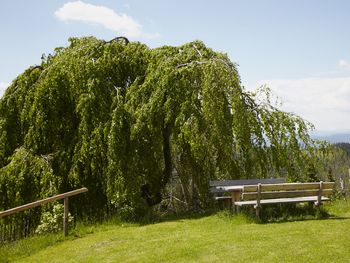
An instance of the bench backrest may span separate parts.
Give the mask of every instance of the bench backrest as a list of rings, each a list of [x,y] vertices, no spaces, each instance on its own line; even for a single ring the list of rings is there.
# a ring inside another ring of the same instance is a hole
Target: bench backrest
[[[218,187],[225,186],[236,186],[249,185],[266,184],[274,184],[285,183],[286,179],[284,178],[271,178],[265,179],[267,178],[263,179],[251,179],[231,180],[214,180],[209,182],[210,190],[211,193],[224,193],[225,191],[226,190],[218,189]]]
[[[308,197],[311,196],[328,196],[332,195],[335,182],[313,182],[311,183],[291,183],[273,184],[249,185],[243,187],[242,196],[242,200],[252,200],[284,198]]]

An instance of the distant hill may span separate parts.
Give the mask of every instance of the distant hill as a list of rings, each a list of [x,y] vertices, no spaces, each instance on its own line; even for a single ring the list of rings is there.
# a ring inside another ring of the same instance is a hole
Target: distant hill
[[[350,143],[350,133],[344,133],[340,134],[334,134],[330,135],[322,136],[315,134],[317,135],[312,135],[312,138],[316,139],[323,140],[327,141],[331,143]]]
[[[335,146],[336,146],[343,149],[344,150],[349,154],[350,154],[350,143],[336,143]]]

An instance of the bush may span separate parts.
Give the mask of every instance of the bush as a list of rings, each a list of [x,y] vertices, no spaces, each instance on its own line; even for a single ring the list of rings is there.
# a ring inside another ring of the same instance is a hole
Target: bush
[[[35,232],[38,234],[50,233],[57,232],[63,229],[63,222],[64,206],[61,204],[55,204],[52,209],[52,211],[49,211],[42,213],[40,223]],[[68,223],[69,227],[73,226],[73,221],[74,219],[69,212],[68,217]]]

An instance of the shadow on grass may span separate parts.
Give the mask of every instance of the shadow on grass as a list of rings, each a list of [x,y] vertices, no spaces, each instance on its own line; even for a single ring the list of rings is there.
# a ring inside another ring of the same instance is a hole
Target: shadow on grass
[[[141,219],[128,221],[128,220],[119,219],[118,215],[96,225],[134,225],[142,226],[167,222],[187,220],[195,220],[216,215],[220,218],[224,218],[228,220],[233,220],[233,223],[238,222],[236,223],[242,222],[263,224],[301,221],[320,220],[345,220],[350,219],[350,202],[342,200],[333,200],[331,203],[322,205],[320,208],[316,208],[312,203],[307,203],[295,204],[291,203],[287,204],[275,204],[263,205],[261,213],[261,219],[257,221],[254,208],[251,206],[241,208],[241,212],[237,214],[232,211],[232,208],[215,206],[209,209],[202,210],[174,212],[161,212],[158,210],[151,211]],[[348,216],[344,216],[344,211],[349,211]]]
[[[206,209],[208,210],[188,211],[184,211],[176,213],[171,213],[161,214],[155,213],[153,214],[149,217],[137,222],[138,224],[142,225],[157,224],[155,223],[169,222],[176,221],[189,220],[193,219],[194,220],[203,218],[211,216],[219,212],[221,210],[216,209]]]
[[[262,224],[281,223],[303,221],[326,220],[349,220],[350,217],[337,215],[329,211],[323,207],[317,208],[312,205],[308,204],[274,204],[272,205],[266,205],[262,207],[261,214],[261,218],[257,219],[255,215],[255,210],[251,207],[247,207],[240,212],[253,219],[255,223]]]
[[[305,203],[306,204],[277,204],[263,205],[261,213],[261,219],[258,220],[255,215],[255,209],[251,206],[241,208],[240,212],[238,213],[233,212],[231,208],[213,208],[205,210],[195,211],[190,211],[175,213],[169,213],[163,214],[155,212],[138,221],[133,221],[133,223],[142,226],[166,222],[189,220],[193,219],[194,220],[217,215],[218,218],[232,220],[235,222],[241,222],[263,224],[278,223],[302,221],[321,220],[348,220],[350,217],[344,216],[340,216],[339,213],[333,213],[333,211],[329,211],[329,207],[334,208],[334,204],[326,208],[322,206],[317,209],[314,205]]]

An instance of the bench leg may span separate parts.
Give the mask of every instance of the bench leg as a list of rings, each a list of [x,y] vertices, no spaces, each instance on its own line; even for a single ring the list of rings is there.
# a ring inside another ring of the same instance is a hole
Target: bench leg
[[[260,216],[261,208],[260,206],[256,206],[255,208],[256,212],[256,216],[258,220],[260,220]]]
[[[239,201],[240,197],[240,192],[236,191],[234,191],[234,193],[233,191],[231,195],[232,199],[231,198],[232,205],[232,209],[234,213],[238,213],[239,211],[238,205],[237,207],[235,204],[236,203],[234,202]]]
[[[231,206],[231,200],[229,199],[225,199],[224,204],[225,202],[225,209],[232,207]]]
[[[234,213],[236,213],[236,207],[233,201],[231,199],[231,211]]]
[[[239,211],[239,206],[238,206],[233,203],[232,204],[232,209],[233,213],[238,213]]]
[[[236,208],[236,212],[239,213],[240,211],[240,206],[235,206]]]
[[[321,202],[317,203],[319,202],[315,202],[314,204],[318,212],[320,212],[322,203]]]

